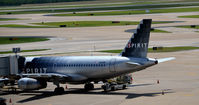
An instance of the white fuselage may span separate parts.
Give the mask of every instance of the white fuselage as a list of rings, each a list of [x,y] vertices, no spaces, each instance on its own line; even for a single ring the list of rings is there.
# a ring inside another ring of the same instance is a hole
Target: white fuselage
[[[28,73],[56,73],[64,75],[71,77],[68,81],[69,82],[81,82],[97,80],[101,80],[111,78],[119,75],[137,71],[153,65],[155,64],[155,61],[152,61],[146,58],[133,58],[117,56],[72,56],[68,57],[43,57],[27,58],[26,63],[25,72]]]

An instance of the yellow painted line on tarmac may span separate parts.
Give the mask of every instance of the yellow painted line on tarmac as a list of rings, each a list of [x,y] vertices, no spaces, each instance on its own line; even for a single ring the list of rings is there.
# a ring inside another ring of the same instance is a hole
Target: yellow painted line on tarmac
[[[192,94],[185,94],[182,96],[195,96]]]
[[[198,76],[198,74],[193,72],[188,73],[189,76]]]
[[[70,37],[66,39],[71,40],[72,40],[72,37]]]

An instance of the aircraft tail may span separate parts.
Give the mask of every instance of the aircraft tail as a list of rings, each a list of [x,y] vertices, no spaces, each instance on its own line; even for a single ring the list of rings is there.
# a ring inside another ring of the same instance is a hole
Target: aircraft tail
[[[148,47],[149,40],[151,27],[152,19],[143,19],[140,23],[136,30],[136,31],[132,36],[128,42],[126,46],[123,50],[120,55],[122,56],[129,57],[144,58],[146,58],[147,57]]]

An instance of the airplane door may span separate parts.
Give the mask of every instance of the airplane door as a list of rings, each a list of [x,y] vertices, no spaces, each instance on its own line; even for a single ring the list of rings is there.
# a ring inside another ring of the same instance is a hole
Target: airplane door
[[[114,58],[110,60],[109,67],[110,72],[116,72],[115,65],[116,59]]]

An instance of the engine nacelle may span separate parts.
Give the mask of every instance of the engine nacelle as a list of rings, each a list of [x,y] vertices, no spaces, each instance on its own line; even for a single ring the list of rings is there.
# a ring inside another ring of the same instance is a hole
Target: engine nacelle
[[[48,87],[47,86],[47,82],[44,80],[39,80],[31,78],[22,78],[18,80],[18,87],[22,90],[36,90],[40,89]]]

